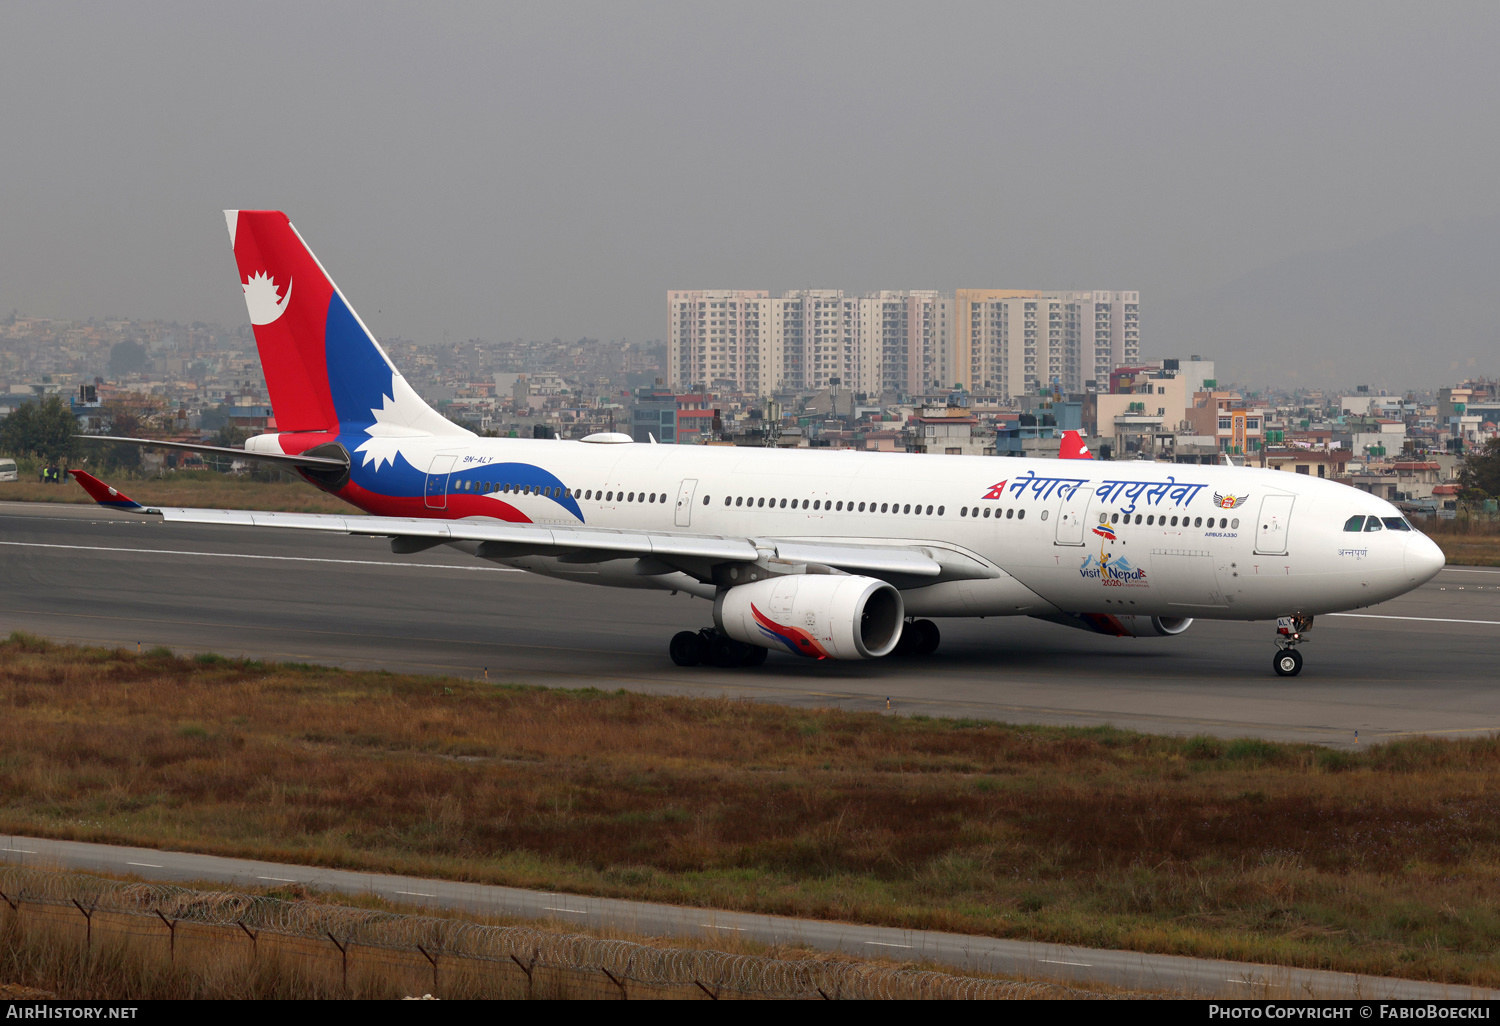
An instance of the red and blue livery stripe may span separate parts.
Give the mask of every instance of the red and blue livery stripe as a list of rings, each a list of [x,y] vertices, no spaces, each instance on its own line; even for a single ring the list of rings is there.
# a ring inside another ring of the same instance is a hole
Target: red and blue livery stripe
[[[819,659],[829,658],[829,654],[811,635],[797,628],[780,624],[763,614],[752,602],[751,610],[762,633],[770,640],[781,644],[794,654]]]

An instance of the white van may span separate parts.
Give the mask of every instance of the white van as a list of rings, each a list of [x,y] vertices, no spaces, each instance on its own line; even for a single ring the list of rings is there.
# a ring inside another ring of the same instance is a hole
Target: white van
[[[18,474],[17,465],[14,459],[4,458],[0,458],[0,482],[15,482],[19,480]]]

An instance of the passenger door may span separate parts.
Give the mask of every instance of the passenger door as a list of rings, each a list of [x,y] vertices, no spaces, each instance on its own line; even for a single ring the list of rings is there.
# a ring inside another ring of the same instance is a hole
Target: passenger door
[[[674,524],[679,527],[690,527],[691,510],[697,483],[697,479],[684,479],[681,483],[676,506]]]
[[[1062,545],[1082,546],[1085,542],[1085,527],[1088,507],[1094,494],[1093,488],[1079,487],[1069,495],[1065,495],[1058,505],[1055,544]]]
[[[1290,519],[1295,496],[1285,495],[1271,495],[1263,499],[1257,526],[1257,539],[1255,551],[1259,554],[1286,554]]]
[[[458,457],[451,455],[438,455],[433,458],[426,478],[425,493],[425,503],[428,508],[437,509],[445,509],[448,477]]]

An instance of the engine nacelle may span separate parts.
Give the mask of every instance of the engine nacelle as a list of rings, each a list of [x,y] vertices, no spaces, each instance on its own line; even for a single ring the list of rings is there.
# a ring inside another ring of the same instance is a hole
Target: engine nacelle
[[[786,650],[809,657],[850,660],[876,658],[890,654],[901,636],[905,610],[899,591],[886,582],[863,576],[814,574],[796,574],[735,586],[720,592],[715,600],[714,617],[719,628],[736,640],[763,647]]]
[[[1035,618],[1115,637],[1146,637],[1173,636],[1183,633],[1193,622],[1191,618],[1179,618],[1133,615],[1063,613]]]

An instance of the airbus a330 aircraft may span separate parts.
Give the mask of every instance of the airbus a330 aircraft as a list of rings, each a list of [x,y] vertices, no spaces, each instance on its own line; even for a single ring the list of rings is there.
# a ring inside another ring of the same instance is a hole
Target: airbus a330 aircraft
[[[482,559],[581,584],[680,591],[712,601],[712,627],[673,636],[669,654],[678,665],[755,666],[772,650],[821,659],[865,659],[935,650],[939,635],[929,617],[1028,616],[1119,637],[1178,635],[1196,618],[1278,621],[1275,672],[1294,676],[1303,666],[1299,647],[1316,614],[1364,607],[1398,596],[1431,579],[1444,564],[1442,552],[1386,502],[1339,483],[1265,470],[1079,459],[1059,460],[641,444],[611,432],[577,441],[481,438],[433,411],[405,381],[282,212],[227,211],[227,222],[278,428],[231,452],[294,467],[307,480],[370,514],[346,516],[144,507],[81,471],[74,474],[100,503],[177,522],[388,536],[396,554],[445,544]]]

